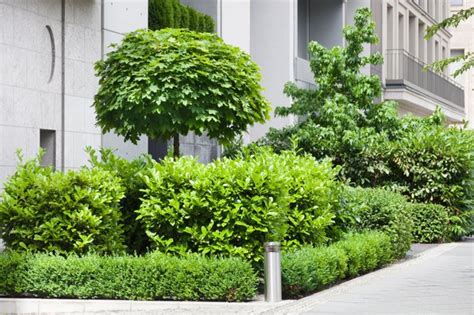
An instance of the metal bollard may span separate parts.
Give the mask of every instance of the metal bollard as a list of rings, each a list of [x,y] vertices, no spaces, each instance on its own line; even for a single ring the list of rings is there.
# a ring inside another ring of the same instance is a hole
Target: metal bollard
[[[280,259],[280,242],[268,242],[264,244],[265,251],[264,264],[264,284],[265,302],[278,302],[282,300],[281,272]]]

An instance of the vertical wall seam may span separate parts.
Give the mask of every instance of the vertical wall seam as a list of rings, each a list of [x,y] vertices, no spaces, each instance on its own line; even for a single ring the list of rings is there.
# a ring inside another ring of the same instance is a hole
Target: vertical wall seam
[[[61,150],[61,171],[64,172],[65,170],[65,0],[62,0],[61,7]]]
[[[104,48],[105,42],[105,31],[104,26],[105,26],[104,22],[104,18],[105,14],[104,9],[105,7],[104,0],[101,0],[101,60],[103,60],[105,56],[105,46]],[[100,143],[100,144],[101,149],[104,145],[104,136],[101,128]]]

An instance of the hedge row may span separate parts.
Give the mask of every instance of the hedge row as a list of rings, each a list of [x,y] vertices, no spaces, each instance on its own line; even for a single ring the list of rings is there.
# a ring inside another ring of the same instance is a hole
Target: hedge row
[[[102,256],[91,254],[83,256],[71,255],[63,256],[48,254],[23,254],[10,252],[0,254],[0,295],[57,298],[156,300],[192,300],[243,301],[252,299],[257,292],[258,278],[250,263],[238,258],[207,258],[200,255],[189,255],[179,258],[155,252],[142,256]],[[361,234],[348,234],[343,240],[327,246],[310,247],[284,252],[282,256],[282,274],[283,292],[286,297],[300,297],[321,289],[341,280],[369,272],[396,259],[389,236],[381,232],[372,231]]]
[[[400,194],[379,188],[356,188],[346,187],[342,195],[341,202],[342,206],[341,212],[339,216],[346,229],[358,232],[369,230],[378,230],[386,233],[389,237],[392,244],[393,251],[396,256],[402,258],[410,248],[412,241],[413,221],[411,217],[411,204]]]
[[[396,255],[394,251],[389,237],[385,233],[373,231],[365,233],[348,235],[346,239],[332,244],[326,247],[308,247],[287,253],[282,256],[282,282],[284,295],[289,298],[300,297],[304,296],[347,278],[351,278],[368,272],[384,265],[396,259]]]
[[[195,300],[240,301],[252,299],[256,295],[257,277],[249,263],[237,258],[205,258],[201,256],[193,255],[179,258],[167,256],[160,253],[153,253],[141,257],[133,256],[109,256],[87,255],[82,257],[71,255],[65,257],[56,255],[4,253],[0,255],[0,295],[58,298],[155,300]]]
[[[193,31],[200,32],[207,32],[211,33],[215,31],[215,25],[214,20],[210,16],[203,14],[192,8],[181,4],[179,0],[149,0],[149,28],[153,30],[157,30],[165,28],[186,28]]]

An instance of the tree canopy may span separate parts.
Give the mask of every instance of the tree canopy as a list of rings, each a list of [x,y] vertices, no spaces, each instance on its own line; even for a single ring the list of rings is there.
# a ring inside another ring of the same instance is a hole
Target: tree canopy
[[[97,62],[95,67],[99,80],[99,89],[94,102],[98,123],[105,132],[112,131],[135,144],[142,134],[154,138],[169,138],[180,134],[185,135],[193,130],[198,136],[204,133],[222,143],[226,143],[255,123],[262,123],[269,117],[270,105],[261,94],[262,90],[260,85],[261,77],[258,66],[252,61],[249,55],[238,48],[226,44],[215,34],[194,32],[184,29],[168,29],[156,31],[140,30],[127,34],[119,45],[115,45],[114,50],[108,54],[105,60]]]

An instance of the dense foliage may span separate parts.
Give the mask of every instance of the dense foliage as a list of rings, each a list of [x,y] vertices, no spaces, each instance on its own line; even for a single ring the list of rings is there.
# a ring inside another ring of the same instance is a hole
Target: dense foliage
[[[414,241],[418,243],[427,243],[440,242],[445,240],[448,238],[449,216],[445,207],[438,205],[417,203],[419,204],[411,204],[410,207],[411,217],[413,221],[413,229],[412,233]]]
[[[266,150],[254,154],[232,160],[223,158],[208,165],[199,164],[194,158],[184,157],[177,160],[167,159],[157,164],[145,174],[146,186],[138,218],[144,225],[154,247],[161,251],[174,253],[197,252],[214,255],[223,254],[243,257],[255,263],[261,262],[262,257],[262,245],[264,241],[273,240],[283,241],[284,245],[288,247],[326,242],[333,227],[335,212],[338,203],[339,185],[335,179],[337,172],[328,161],[319,163],[309,156],[298,156],[290,152],[283,152],[280,156]]]
[[[203,14],[188,6],[182,5],[179,0],[149,0],[148,3],[149,29],[156,30],[167,28],[186,28],[193,31],[200,32],[207,32],[211,33],[215,31],[215,24],[213,20],[210,16]]]
[[[412,237],[413,222],[410,215],[410,203],[402,196],[397,193],[378,188],[374,189],[368,188],[356,188],[346,187],[342,198],[341,198],[346,227],[350,230],[360,231],[369,230],[379,230],[388,235],[392,244],[392,249],[395,256],[400,257],[404,257],[411,245]]]
[[[154,139],[175,137],[179,145],[179,134],[185,135],[192,131],[199,135],[205,133],[210,137],[226,143],[245,130],[247,126],[267,120],[270,109],[269,105],[261,93],[259,68],[251,59],[249,55],[238,48],[226,44],[215,34],[199,33],[182,29],[164,29],[158,31],[140,30],[127,34],[119,45],[102,61],[96,63],[96,73],[99,78],[99,89],[94,102],[98,123],[105,132],[112,130],[126,139],[135,143],[141,135],[147,135]],[[179,155],[179,146],[175,144],[175,154]]]
[[[89,161],[92,168],[98,168],[112,173],[121,180],[121,185],[125,188],[124,196],[120,202],[120,208],[122,215],[123,228],[125,239],[125,243],[129,252],[134,253],[142,253],[146,251],[149,246],[149,240],[145,233],[143,226],[136,219],[137,216],[136,211],[140,208],[141,200],[145,186],[144,182],[141,176],[142,172],[151,167],[153,163],[150,156],[144,155],[130,161],[114,154],[112,150],[104,148],[100,149],[99,154],[91,148],[87,148],[90,157]]]
[[[41,155],[35,159],[25,162],[20,162],[16,172],[4,185],[4,191],[0,197],[0,236],[8,248],[16,250],[49,251],[82,253],[92,250],[102,254],[124,250],[119,202],[125,194],[120,181],[114,175],[102,169],[84,169],[64,173],[40,166]]]
[[[282,259],[282,276],[283,292],[285,296],[291,298],[304,296],[314,292],[335,283],[336,281],[356,276],[368,272],[393,261],[395,257],[392,252],[390,238],[382,232],[369,232],[358,235],[348,235],[346,239],[340,241],[325,247],[306,247],[283,254]]]
[[[23,255],[3,253],[0,257],[0,295],[57,298],[108,299],[157,300],[205,300],[236,301],[249,300],[255,296],[257,285],[257,277],[249,263],[237,258],[205,258],[200,256],[170,257],[160,253],[152,253],[141,257],[131,256],[110,256],[86,255],[81,257],[73,255],[61,256],[42,254],[27,254]]]
[[[290,107],[276,109],[279,115],[298,115],[306,118],[298,124],[279,130],[273,129],[260,141],[260,145],[269,145],[277,151],[288,149],[296,141],[299,151],[312,154],[318,159],[331,158],[335,164],[342,167],[340,174],[343,180],[349,180],[351,184],[369,187],[389,187],[406,195],[412,202],[438,203],[448,208],[450,215],[450,228],[451,238],[456,238],[469,233],[472,222],[473,196],[474,134],[464,128],[448,127],[445,118],[439,109],[431,116],[424,118],[409,116],[399,118],[395,103],[388,102],[378,104],[373,101],[381,96],[381,81],[376,75],[368,76],[361,72],[362,67],[382,63],[380,55],[361,56],[364,44],[374,44],[377,40],[369,9],[362,9],[357,12],[354,26],[345,26],[344,31],[346,46],[328,49],[315,42],[309,44],[310,65],[315,77],[316,89],[302,89],[291,83],[286,84],[284,92],[294,101]]]

